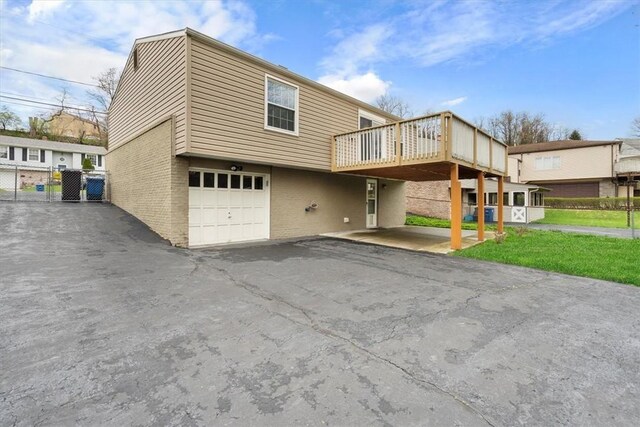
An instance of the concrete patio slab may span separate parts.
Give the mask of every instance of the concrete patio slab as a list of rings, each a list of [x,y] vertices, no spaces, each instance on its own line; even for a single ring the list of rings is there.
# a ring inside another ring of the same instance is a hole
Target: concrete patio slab
[[[453,251],[450,246],[450,229],[442,228],[415,226],[405,226],[385,229],[375,229],[323,234],[322,236],[378,245],[409,250],[442,254],[446,254]],[[470,247],[482,242],[477,240],[477,231],[462,230],[462,249]],[[485,241],[494,238],[494,233],[489,231],[485,231]]]

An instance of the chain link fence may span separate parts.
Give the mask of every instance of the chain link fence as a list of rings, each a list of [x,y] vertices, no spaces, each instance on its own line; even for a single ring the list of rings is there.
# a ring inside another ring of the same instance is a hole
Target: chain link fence
[[[47,167],[19,166],[0,163],[0,201],[64,202],[101,202],[109,200],[109,190],[108,173],[81,170],[61,169]]]

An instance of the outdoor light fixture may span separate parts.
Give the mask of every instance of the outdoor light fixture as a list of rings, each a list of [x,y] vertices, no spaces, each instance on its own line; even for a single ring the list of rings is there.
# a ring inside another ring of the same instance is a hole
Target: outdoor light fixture
[[[230,170],[235,172],[236,171],[241,171],[243,170],[242,166],[237,165],[233,164],[232,166],[231,164]]]

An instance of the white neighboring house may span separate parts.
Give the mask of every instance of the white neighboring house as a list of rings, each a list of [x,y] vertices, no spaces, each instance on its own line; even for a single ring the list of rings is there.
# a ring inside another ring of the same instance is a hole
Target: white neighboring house
[[[82,163],[85,158],[90,158],[96,173],[104,173],[106,169],[105,161],[106,149],[102,147],[47,140],[41,140],[0,135],[0,190],[14,190],[17,183],[19,189],[39,183],[46,182],[52,171],[68,169],[82,169]],[[18,172],[16,181],[16,168]]]

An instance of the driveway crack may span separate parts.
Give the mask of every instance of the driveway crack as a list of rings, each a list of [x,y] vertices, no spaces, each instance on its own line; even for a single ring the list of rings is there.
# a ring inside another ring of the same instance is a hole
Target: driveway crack
[[[477,415],[489,426],[493,427],[496,425],[477,408],[469,402],[454,393],[443,388],[435,383],[417,376],[397,363],[391,360],[381,356],[348,338],[334,332],[319,325],[305,309],[290,302],[272,293],[266,292],[254,285],[239,280],[233,277],[226,269],[213,267],[217,271],[225,275],[233,285],[240,287],[255,296],[270,302],[276,302],[287,306],[299,312],[308,320],[308,324],[297,321],[280,313],[275,313],[300,326],[310,327],[315,331],[324,336],[342,341],[348,344],[354,348],[400,372],[422,388],[427,390],[427,385],[440,393],[451,398],[464,407]]]

